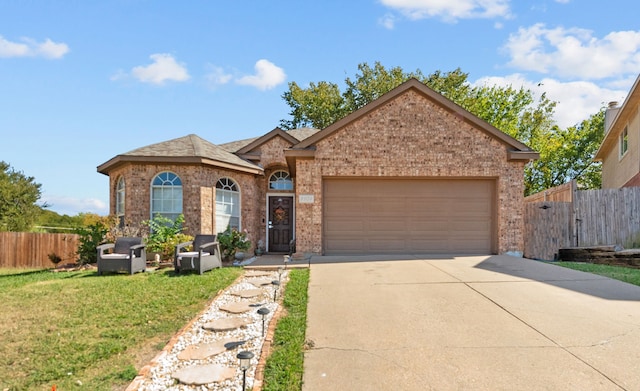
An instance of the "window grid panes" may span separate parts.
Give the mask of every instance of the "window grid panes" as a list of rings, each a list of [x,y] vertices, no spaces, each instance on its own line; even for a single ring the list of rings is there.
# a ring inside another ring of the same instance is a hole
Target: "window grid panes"
[[[216,184],[216,229],[218,233],[223,232],[229,227],[240,230],[240,195],[238,186],[234,181],[229,178],[221,178]]]
[[[289,174],[285,171],[277,171],[270,176],[269,183],[269,188],[272,190],[293,190],[293,183],[291,178]]]
[[[183,199],[182,194],[182,184],[180,179],[176,174],[169,172],[164,172],[159,174],[154,178],[152,188],[151,211],[151,219],[158,214],[176,221],[175,220],[182,212]]]
[[[626,126],[620,136],[620,157],[624,156],[626,153],[628,149],[628,130]]]
[[[125,182],[123,177],[119,177],[116,188],[116,215],[119,227],[124,227],[125,202]]]
[[[125,198],[125,183],[124,178],[120,177],[117,183],[116,192],[116,216],[120,216],[124,215],[125,210],[125,206],[124,202]]]

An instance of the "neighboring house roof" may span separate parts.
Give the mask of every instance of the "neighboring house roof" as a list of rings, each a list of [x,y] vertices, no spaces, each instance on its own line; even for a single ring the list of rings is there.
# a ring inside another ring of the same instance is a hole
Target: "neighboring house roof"
[[[262,169],[256,165],[244,160],[225,149],[209,142],[194,134],[191,134],[183,137],[154,144],[133,150],[116,156],[98,167],[98,172],[108,175],[110,170],[122,164],[129,162],[183,164],[203,164],[233,169],[258,174],[262,173]]]
[[[384,105],[390,101],[410,90],[415,90],[430,100],[444,108],[458,117],[478,128],[506,145],[509,152],[508,160],[530,160],[539,158],[539,154],[527,146],[480,118],[474,115],[452,101],[427,86],[423,83],[416,79],[412,78],[379,98],[356,111],[337,121],[328,127],[310,136],[292,148],[295,150],[307,149],[336,131],[366,115]]]
[[[609,130],[605,129],[605,136],[600,147],[594,156],[594,160],[603,160],[611,149],[617,145],[619,136],[626,125],[629,121],[631,116],[635,114],[637,108],[640,104],[640,74],[636,79],[629,93],[624,102],[617,112],[610,125]]]

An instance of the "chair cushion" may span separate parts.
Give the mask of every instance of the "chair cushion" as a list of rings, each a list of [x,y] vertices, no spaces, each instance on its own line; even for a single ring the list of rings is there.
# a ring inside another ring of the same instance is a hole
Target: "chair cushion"
[[[197,257],[199,254],[199,252],[182,252],[177,254],[179,258],[186,257]],[[203,256],[207,256],[210,255],[209,253],[205,252],[202,253]]]
[[[103,259],[128,259],[130,255],[126,254],[110,253],[112,254],[102,254],[100,257]]]

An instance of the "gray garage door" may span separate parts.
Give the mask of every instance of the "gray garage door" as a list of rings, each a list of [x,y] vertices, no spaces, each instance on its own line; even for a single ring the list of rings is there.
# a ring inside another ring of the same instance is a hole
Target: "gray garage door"
[[[391,179],[387,180],[373,179],[324,179],[324,186],[324,246],[326,254],[380,254],[427,253],[489,254],[493,252],[495,233],[495,181],[474,179]]]

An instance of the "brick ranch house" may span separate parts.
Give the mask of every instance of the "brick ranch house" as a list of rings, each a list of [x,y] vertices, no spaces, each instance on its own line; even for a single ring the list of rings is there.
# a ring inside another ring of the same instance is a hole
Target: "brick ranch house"
[[[524,165],[539,155],[525,145],[463,109],[413,78],[323,130],[301,129],[286,131],[276,128],[261,137],[218,145],[192,135],[147,146],[117,156],[97,167],[98,172],[109,176],[110,212],[125,221],[140,222],[158,213],[171,217],[184,214],[188,234],[223,232],[229,226],[248,231],[254,246],[262,239],[268,253],[288,252],[290,239],[296,238],[298,252],[327,254],[397,254],[418,253],[493,254],[524,250],[523,213]]]

